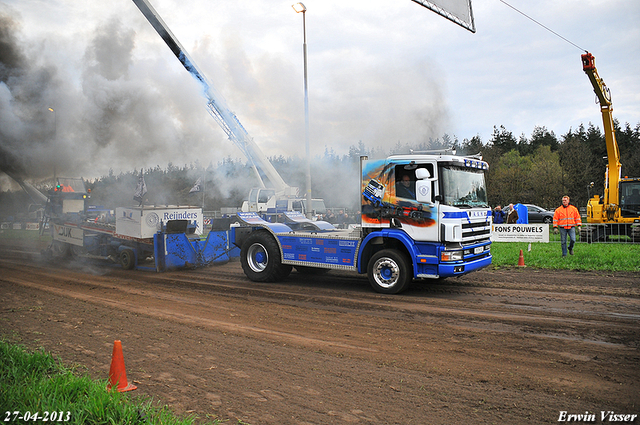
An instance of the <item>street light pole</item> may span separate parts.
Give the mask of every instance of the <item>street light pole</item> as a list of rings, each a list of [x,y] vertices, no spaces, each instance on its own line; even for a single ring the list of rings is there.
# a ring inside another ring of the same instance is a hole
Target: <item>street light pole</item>
[[[53,167],[54,187],[57,183],[56,179],[57,177],[56,163],[57,155],[56,149],[57,147],[57,116],[56,112],[53,108],[49,107],[48,109],[49,111],[54,113],[54,142],[52,160],[53,158]]]
[[[303,3],[299,2],[292,6],[297,13],[302,13],[303,19],[303,47],[304,69],[304,102],[305,124],[305,137],[306,159],[306,195],[307,205],[306,212],[307,218],[312,218],[312,213],[313,209],[312,204],[312,200],[310,158],[309,125],[308,91],[307,57],[306,21],[306,8]]]

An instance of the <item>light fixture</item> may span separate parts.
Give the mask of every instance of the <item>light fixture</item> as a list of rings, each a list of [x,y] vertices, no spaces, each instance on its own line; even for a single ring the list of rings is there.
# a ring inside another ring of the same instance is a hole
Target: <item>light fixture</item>
[[[309,118],[308,95],[307,57],[306,21],[306,8],[303,3],[299,2],[291,6],[298,13],[303,12],[303,47],[304,69],[304,102],[305,124],[305,137],[306,159],[306,198],[307,202],[306,207],[306,214],[307,218],[311,219],[313,210],[312,205],[311,178],[311,160],[309,136]]]

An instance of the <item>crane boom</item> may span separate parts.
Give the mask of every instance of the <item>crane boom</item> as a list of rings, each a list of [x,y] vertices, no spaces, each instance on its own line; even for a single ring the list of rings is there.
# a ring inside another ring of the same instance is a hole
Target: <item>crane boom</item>
[[[619,200],[619,185],[621,177],[621,168],[619,147],[616,140],[612,114],[613,110],[611,95],[609,90],[602,79],[599,75],[595,65],[595,58],[592,54],[587,52],[581,56],[583,66],[583,70],[589,78],[599,101],[602,115],[608,161],[607,172],[605,178],[604,207],[611,219],[618,208]]]
[[[44,205],[47,201],[48,197],[30,184],[26,182],[20,177],[16,174],[11,171],[2,171],[18,183],[34,204]]]
[[[265,186],[257,169],[259,168],[279,194],[290,196],[297,194],[297,189],[286,184],[282,178],[240,122],[234,113],[229,109],[223,96],[219,94],[196,65],[187,52],[156,11],[147,0],[132,0],[135,4],[186,69],[203,87],[204,94],[208,101],[207,105],[209,112],[234,144],[238,147],[252,164],[263,187]]]

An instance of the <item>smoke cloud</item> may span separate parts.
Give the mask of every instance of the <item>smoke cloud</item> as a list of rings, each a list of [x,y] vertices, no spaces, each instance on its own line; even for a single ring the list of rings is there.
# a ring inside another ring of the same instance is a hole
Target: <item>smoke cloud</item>
[[[22,17],[14,10],[0,4],[0,170],[11,172],[31,182],[40,182],[57,175],[90,179],[133,170],[198,163],[202,166],[241,156],[207,112],[201,88],[179,63],[132,4],[127,14],[106,14],[104,19],[89,21],[86,28],[65,33],[29,35],[22,33]],[[443,83],[434,64],[425,61],[409,66],[390,64],[382,69],[376,62],[347,60],[338,54],[310,74],[310,138],[313,157],[321,157],[326,147],[344,155],[349,147],[361,142],[382,152],[388,151],[399,142],[413,144],[442,136],[448,122]],[[225,27],[214,34],[204,34],[192,44],[183,43],[265,153],[270,156],[305,157],[302,64],[292,62],[290,56],[275,48],[262,50],[245,40],[240,29]],[[220,174],[217,191],[223,196],[239,190],[246,194],[255,181],[251,174],[243,182]],[[348,170],[327,170],[323,174],[325,187],[339,187]],[[304,172],[302,168],[288,183],[304,190]],[[323,46],[318,46],[316,61],[324,57]],[[319,161],[312,166],[316,170],[329,165]],[[353,166],[353,178],[357,180],[357,166]],[[344,55],[358,55],[346,50]]]
[[[24,51],[19,44],[16,33],[19,29],[19,23],[11,16],[0,14],[0,169],[18,176],[25,177],[28,170],[34,167],[33,156],[42,153],[42,141],[46,139],[48,135],[42,124],[45,120],[45,111],[39,111],[37,105],[42,92],[46,92],[53,77],[53,70],[45,67],[29,70],[28,65],[28,59]]]
[[[132,28],[124,26],[116,16],[98,24],[81,57],[74,59],[72,51],[43,39],[29,43],[21,38],[19,16],[7,7],[0,9],[0,170],[27,180],[38,181],[51,178],[55,170],[58,176],[83,176],[87,178],[99,177],[114,169],[119,172],[140,168],[159,166],[166,167],[168,163],[186,164],[202,157],[199,152],[210,150],[212,139],[217,142],[223,138],[213,132],[211,126],[193,122],[204,119],[209,120],[198,92],[186,97],[183,90],[172,83],[170,75],[154,76],[152,69],[157,63],[133,63],[136,34]],[[67,40],[58,43],[71,43]]]

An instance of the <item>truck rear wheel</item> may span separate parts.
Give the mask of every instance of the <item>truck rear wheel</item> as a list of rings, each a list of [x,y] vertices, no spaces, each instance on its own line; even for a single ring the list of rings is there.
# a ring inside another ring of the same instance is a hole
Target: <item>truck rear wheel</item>
[[[56,240],[53,240],[51,247],[51,253],[54,258],[65,258],[70,256],[70,244]]]
[[[396,294],[405,290],[410,284],[413,278],[413,274],[409,261],[404,254],[397,250],[391,249],[385,249],[374,254],[368,264],[368,276],[370,284],[376,292],[387,294]]]
[[[279,247],[277,242],[272,235],[265,231],[258,231],[249,235],[242,246],[240,258],[243,270],[248,278],[253,281],[260,282],[276,282],[288,276],[292,270],[292,266],[282,264]]]
[[[135,266],[135,254],[133,250],[131,249],[125,249],[121,251],[120,256],[120,264],[122,265],[123,269],[130,270],[134,268]]]

